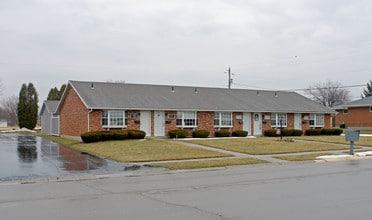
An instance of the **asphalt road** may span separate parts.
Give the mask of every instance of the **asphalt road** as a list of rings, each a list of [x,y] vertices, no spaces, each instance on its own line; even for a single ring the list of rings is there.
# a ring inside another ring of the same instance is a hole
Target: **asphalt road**
[[[0,219],[7,219],[115,219],[178,219],[287,219],[372,219],[372,159],[359,160],[321,163],[291,163],[279,165],[275,164],[233,167],[206,171],[187,171],[135,176],[112,176],[108,178],[77,181],[36,181],[35,183],[21,184],[17,182],[0,183]]]

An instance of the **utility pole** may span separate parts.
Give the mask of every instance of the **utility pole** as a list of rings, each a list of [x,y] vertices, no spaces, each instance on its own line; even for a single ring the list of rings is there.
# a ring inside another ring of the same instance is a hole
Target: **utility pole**
[[[228,73],[228,89],[231,89],[231,85],[233,82],[233,78],[232,80],[231,75],[235,75],[232,73],[231,72],[231,68],[229,67],[227,71],[227,72],[224,73]]]

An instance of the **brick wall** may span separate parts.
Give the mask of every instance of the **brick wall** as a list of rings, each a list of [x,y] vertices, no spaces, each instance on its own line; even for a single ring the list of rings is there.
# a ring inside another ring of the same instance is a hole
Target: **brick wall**
[[[82,102],[76,93],[72,88],[69,88],[63,104],[60,111],[60,135],[78,136],[82,133],[88,131],[88,110]]]
[[[339,127],[341,123],[345,123],[347,127],[364,128],[362,127],[371,128],[372,126],[372,112],[370,112],[370,107],[356,107],[354,108],[348,108],[348,114],[343,114],[343,110],[339,110],[337,111],[338,113],[335,118],[336,122],[335,123],[336,127]]]

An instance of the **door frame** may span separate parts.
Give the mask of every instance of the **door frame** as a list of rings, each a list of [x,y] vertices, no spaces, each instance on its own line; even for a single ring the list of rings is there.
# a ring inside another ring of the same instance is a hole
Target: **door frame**
[[[140,130],[142,130],[146,132],[146,136],[151,136],[151,111],[140,111],[140,116],[141,120],[140,125]]]
[[[257,136],[261,136],[262,134],[262,113],[256,112],[254,112],[253,115],[253,122],[254,120],[253,125],[253,135]]]
[[[154,136],[165,136],[165,112],[163,111],[154,111]]]
[[[251,120],[251,114],[252,116],[251,112],[243,112],[243,130],[246,130],[248,133],[248,135],[252,135],[251,130],[252,125]]]

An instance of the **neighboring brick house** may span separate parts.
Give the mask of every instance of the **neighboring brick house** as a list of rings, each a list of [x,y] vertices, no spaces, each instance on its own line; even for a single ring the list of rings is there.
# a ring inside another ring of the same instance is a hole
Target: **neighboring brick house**
[[[281,120],[283,128],[291,128],[305,130],[312,128],[331,128],[331,115],[334,111],[310,100],[294,92],[215,88],[178,86],[95,82],[69,81],[65,92],[57,109],[60,121],[60,135],[77,136],[85,132],[90,131],[116,129],[141,129],[149,136],[167,136],[169,131],[177,128],[186,129],[191,133],[194,129],[201,129],[210,131],[213,137],[216,130],[226,129],[231,131],[238,130],[246,130],[251,135],[262,135],[265,130],[279,127]]]
[[[341,105],[334,107],[337,112],[335,119],[335,126],[340,127],[346,127],[352,129],[372,129],[372,97],[365,97],[365,98],[354,101]]]

